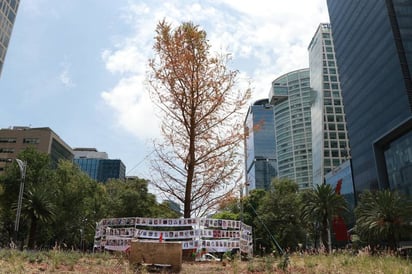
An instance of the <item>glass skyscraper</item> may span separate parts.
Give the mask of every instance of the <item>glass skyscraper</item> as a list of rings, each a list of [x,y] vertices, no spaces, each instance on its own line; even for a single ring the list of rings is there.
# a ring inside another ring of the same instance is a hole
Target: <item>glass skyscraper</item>
[[[412,198],[412,53],[412,0],[366,0],[362,1],[354,0],[327,0],[330,19],[333,29],[333,35],[348,126],[351,149],[353,178],[356,193],[371,189],[388,189],[398,190]]]
[[[4,62],[13,27],[20,0],[0,0],[0,77],[1,75],[2,69]]]
[[[89,177],[99,182],[106,182],[110,179],[116,179],[125,180],[125,166],[121,160],[115,159],[107,159],[85,158],[77,158],[73,160],[80,168],[83,171],[89,175]]]
[[[110,179],[118,179],[125,180],[125,172],[126,168],[122,161],[117,159],[108,159],[108,156],[106,152],[100,152],[93,148],[73,148],[74,156],[74,161],[80,168],[83,171],[89,175],[89,177],[99,182],[105,182]]]
[[[269,95],[269,101],[273,106],[274,112],[275,137],[272,141],[276,144],[277,169],[279,178],[288,178],[294,181],[298,184],[300,189],[303,189],[312,187],[312,164],[311,153],[312,149],[311,142],[311,97],[309,71],[308,69],[301,69],[284,74],[273,81]]]
[[[255,102],[250,106],[244,123],[245,135],[246,182],[248,191],[258,188],[259,189],[267,189],[270,187],[272,179],[276,176],[276,152],[274,126],[273,106],[269,104],[268,99],[263,99]]]
[[[331,25],[326,24],[320,24],[308,48],[309,52],[310,82],[310,86],[312,90],[312,106],[311,110],[312,132],[312,155],[313,177],[313,184],[321,184],[325,182],[325,174],[345,161],[350,157],[349,146],[344,109],[339,78],[338,68],[336,61]]]

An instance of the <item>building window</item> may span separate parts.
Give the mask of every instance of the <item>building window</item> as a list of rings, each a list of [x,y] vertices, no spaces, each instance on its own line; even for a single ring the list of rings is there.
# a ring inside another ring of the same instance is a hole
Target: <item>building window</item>
[[[332,83],[331,87],[332,85],[332,89],[337,90],[339,89],[339,85],[336,83]]]
[[[345,132],[340,132],[338,133],[339,139],[342,139],[340,140],[345,139],[346,139]]]
[[[0,138],[0,143],[16,143],[16,138],[9,138],[5,137],[7,138]]]
[[[39,138],[24,138],[23,141],[24,144],[38,144],[40,142]]]
[[[326,107],[326,113],[333,113],[333,108],[331,107]]]
[[[412,197],[411,189],[412,169],[412,131],[409,132],[393,141],[388,144],[384,151],[385,162],[386,166],[389,184],[391,190],[396,190],[402,193],[411,199]]]
[[[0,162],[12,162],[12,159],[8,158],[0,158]]]
[[[0,153],[14,153],[15,149],[14,151],[14,148],[0,148]]]

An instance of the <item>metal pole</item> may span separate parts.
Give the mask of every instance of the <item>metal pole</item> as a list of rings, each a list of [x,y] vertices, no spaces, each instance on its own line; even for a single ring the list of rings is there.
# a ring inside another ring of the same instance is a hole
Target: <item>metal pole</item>
[[[241,184],[240,187],[240,221],[243,222],[243,184]]]
[[[17,246],[17,241],[19,226],[21,211],[22,205],[22,201],[24,189],[25,178],[26,172],[26,168],[27,164],[21,160],[20,159],[16,159],[16,161],[19,167],[21,175],[20,186],[17,209],[16,216],[15,225],[15,229],[14,234],[15,232],[15,238],[16,244]]]

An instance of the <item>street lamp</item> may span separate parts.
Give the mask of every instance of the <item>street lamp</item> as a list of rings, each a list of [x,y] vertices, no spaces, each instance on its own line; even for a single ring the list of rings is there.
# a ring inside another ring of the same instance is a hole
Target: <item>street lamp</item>
[[[20,185],[20,189],[18,198],[18,202],[16,215],[15,226],[15,239],[17,245],[17,236],[18,234],[20,217],[21,213],[22,201],[24,189],[24,185],[26,172],[27,163],[19,159],[15,159],[19,167],[21,176]]]

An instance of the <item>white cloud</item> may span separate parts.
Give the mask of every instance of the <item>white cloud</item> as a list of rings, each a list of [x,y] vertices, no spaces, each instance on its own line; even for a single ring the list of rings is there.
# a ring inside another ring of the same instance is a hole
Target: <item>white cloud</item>
[[[191,21],[206,30],[213,52],[228,51],[233,57],[231,67],[240,71],[241,79],[245,81],[251,80],[254,91],[252,101],[267,97],[272,81],[285,73],[308,66],[307,47],[319,23],[328,22],[326,0],[311,0],[265,1],[261,0],[249,1],[219,0],[201,1],[196,2],[192,1],[173,0],[165,2],[161,1],[131,2],[130,6],[126,7],[122,17],[128,25],[132,28],[133,32],[129,37],[125,37],[110,49],[105,50],[102,55],[107,68],[110,72],[119,74],[120,80],[116,86],[102,94],[103,99],[116,112],[118,124],[143,139],[157,134],[156,123],[146,123],[154,117],[152,105],[148,97],[144,82],[147,60],[151,57],[155,26],[160,20],[165,19],[175,26],[184,21]]]
[[[71,77],[70,70],[70,64],[66,63],[68,62],[63,62],[61,65],[62,69],[58,77],[60,81],[66,88],[70,88],[75,86],[75,85]]]
[[[137,75],[126,78],[123,78],[112,90],[102,93],[102,97],[107,104],[117,113],[118,124],[126,130],[134,134],[143,140],[155,137],[159,135],[159,129],[157,126],[157,117],[155,116],[149,96],[145,89],[141,88],[144,86],[144,77]]]

